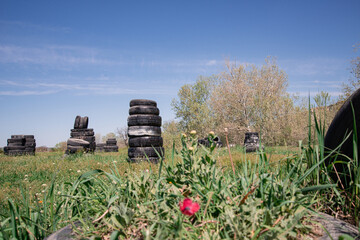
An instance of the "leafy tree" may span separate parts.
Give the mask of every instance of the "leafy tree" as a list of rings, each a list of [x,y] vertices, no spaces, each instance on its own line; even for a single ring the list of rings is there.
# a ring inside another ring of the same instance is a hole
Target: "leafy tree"
[[[180,146],[181,135],[181,132],[179,123],[173,120],[171,121],[167,121],[163,123],[162,127],[162,131],[163,143],[164,147],[170,147],[170,149],[175,141],[176,148]]]
[[[100,133],[96,133],[95,136],[95,140],[96,144],[100,143],[102,138]]]
[[[360,87],[360,56],[357,56],[351,60],[351,77],[348,84],[343,84],[343,93],[340,97],[340,100],[344,100],[349,97],[352,93]],[[360,45],[359,43],[357,46],[354,46],[354,51],[357,52],[359,51]]]
[[[118,137],[119,141],[120,141],[118,145],[121,145],[127,147],[128,145],[128,127],[120,127],[122,128],[117,128],[117,132],[116,130]]]
[[[61,151],[65,151],[67,147],[67,142],[65,141],[63,141],[58,143],[53,147],[56,149]]]
[[[116,137],[115,133],[114,133],[110,132],[112,133],[107,133],[106,135],[102,137],[102,142],[104,142],[104,143],[110,138],[116,138]]]
[[[180,130],[185,132],[189,132],[195,129],[199,134],[199,136],[206,135],[208,131],[213,130],[214,124],[214,117],[209,105],[210,94],[215,81],[215,77],[206,77],[200,76],[194,84],[187,84],[181,87],[178,93],[178,99],[173,99],[171,104],[172,108],[175,112],[176,116],[179,120]]]
[[[287,86],[287,75],[278,66],[274,59],[267,58],[264,65],[260,67],[253,65],[239,65],[227,63],[227,69],[219,75],[219,82],[213,92],[211,99],[211,106],[217,116],[218,128],[218,132],[223,130],[225,127],[229,129],[229,136],[232,142],[242,145],[244,138],[244,132],[249,131],[254,131],[261,132],[262,138],[265,139],[267,144],[279,144],[291,138],[292,132],[290,117],[292,116],[294,109],[294,105],[290,95],[286,92]]]

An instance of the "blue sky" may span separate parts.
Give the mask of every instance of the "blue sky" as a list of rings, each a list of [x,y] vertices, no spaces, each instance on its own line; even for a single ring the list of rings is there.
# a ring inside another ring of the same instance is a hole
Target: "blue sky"
[[[360,1],[309,1],[305,0],[299,1],[169,1],[34,1],[0,0],[0,146],[5,146],[7,138],[14,134],[34,134],[38,146],[52,146],[69,138],[76,115],[89,116],[89,128],[103,135],[126,126],[130,99],[145,98],[157,101],[164,122],[175,118],[170,104],[182,85],[195,82],[199,75],[209,76],[224,70],[225,59],[241,63],[262,64],[267,56],[276,57],[279,65],[288,75],[289,84],[288,91],[302,95],[314,94],[323,89],[336,96],[341,92],[341,84],[349,79],[350,60],[356,56],[352,46],[360,42]]]

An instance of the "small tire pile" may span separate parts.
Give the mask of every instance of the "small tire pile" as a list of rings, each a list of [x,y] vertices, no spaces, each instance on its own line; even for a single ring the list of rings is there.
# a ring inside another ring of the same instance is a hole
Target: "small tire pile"
[[[98,152],[104,152],[105,151],[104,146],[105,148],[106,143],[98,143],[97,142],[95,151]]]
[[[260,149],[259,141],[259,133],[257,132],[246,132],[245,135],[244,144],[246,153],[247,152],[254,152]]]
[[[158,162],[159,158],[163,158],[164,155],[163,140],[161,136],[161,124],[162,120],[160,116],[159,117],[160,112],[155,101],[151,100],[143,99],[134,99],[130,101],[130,105],[128,121],[128,142],[129,146],[128,151],[129,162],[149,161],[154,163]]]
[[[95,138],[93,129],[88,129],[88,117],[84,117],[78,116],[75,118],[74,129],[71,129],[70,137],[67,142],[67,147],[66,154],[73,154],[77,152],[94,152],[96,147]]]
[[[104,151],[107,152],[118,152],[117,140],[114,138],[109,138],[106,142],[106,143],[104,147]]]
[[[35,155],[36,145],[35,138],[34,140],[34,135],[12,135],[10,139],[7,139],[7,145],[4,149],[4,154],[7,155],[13,156],[22,155]]]

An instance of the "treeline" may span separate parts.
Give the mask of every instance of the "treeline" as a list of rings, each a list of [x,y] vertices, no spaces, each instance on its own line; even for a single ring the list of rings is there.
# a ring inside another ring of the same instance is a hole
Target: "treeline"
[[[309,129],[309,115],[313,118],[315,113],[318,120],[324,124],[326,129],[344,100],[343,96],[333,100],[327,92],[321,92],[311,99],[309,105],[309,97],[303,98],[287,93],[288,78],[285,72],[281,70],[274,59],[268,57],[262,66],[228,63],[224,72],[208,77],[200,76],[195,83],[182,86],[177,95],[171,104],[177,119],[163,124],[163,135],[165,143],[170,144],[175,140],[180,133],[186,133],[196,129],[198,136],[206,136],[209,131],[215,131],[220,138],[224,139],[226,127],[228,131],[229,141],[234,144],[243,144],[245,132],[252,131],[261,133],[262,141],[267,145],[298,145],[300,140],[307,140]],[[359,86],[359,79],[356,79],[357,84],[344,94],[348,94]]]

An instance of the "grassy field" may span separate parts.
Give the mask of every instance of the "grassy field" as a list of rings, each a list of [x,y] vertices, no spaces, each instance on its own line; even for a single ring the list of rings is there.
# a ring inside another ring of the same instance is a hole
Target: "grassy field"
[[[7,199],[11,198],[18,202],[22,197],[20,188],[27,189],[29,196],[41,195],[48,185],[49,186],[53,178],[58,184],[66,182],[73,182],[84,173],[96,169],[100,169],[107,172],[112,168],[116,167],[118,171],[122,174],[130,170],[136,172],[151,168],[156,173],[158,169],[158,165],[150,164],[144,161],[140,164],[129,164],[127,161],[127,148],[122,148],[119,152],[113,153],[97,152],[93,154],[84,154],[69,156],[65,156],[63,152],[40,152],[33,156],[29,155],[25,156],[7,156],[0,153],[0,213],[4,214],[8,207]],[[287,158],[297,152],[299,148],[291,147],[272,147],[267,150],[270,161],[277,162]],[[247,159],[255,162],[258,161],[258,155],[254,153],[245,154],[243,148],[239,146],[231,149],[234,162],[236,164],[243,162]],[[230,157],[226,148],[216,149],[217,164],[227,169],[231,167]],[[171,148],[166,150],[167,155],[166,159],[170,159]],[[180,161],[180,156],[174,158],[176,162]]]
[[[34,156],[24,156],[12,157],[0,155],[0,195],[1,207],[0,211],[1,223],[0,239],[41,239],[58,229],[75,221],[81,221],[82,226],[77,235],[97,239],[206,239],[295,239],[307,234],[311,230],[306,222],[316,209],[326,212],[333,211],[345,215],[349,215],[354,224],[360,224],[355,220],[359,214],[359,200],[356,194],[358,187],[345,191],[328,178],[327,170],[318,145],[302,147],[280,147],[266,148],[266,152],[245,153],[242,147],[231,148],[231,155],[234,162],[233,166],[227,148],[199,147],[195,136],[181,138],[182,147],[178,149],[166,149],[165,160],[155,164],[144,162],[137,164],[127,162],[127,149],[121,149],[116,153],[100,153],[66,156],[61,152],[39,153]],[[339,206],[349,206],[338,211]]]

